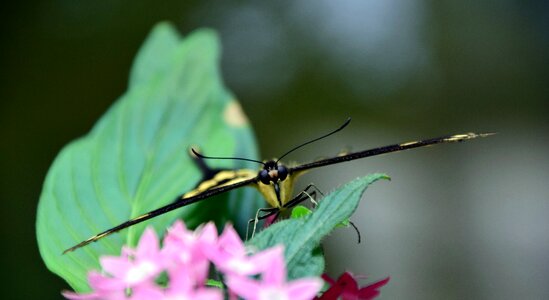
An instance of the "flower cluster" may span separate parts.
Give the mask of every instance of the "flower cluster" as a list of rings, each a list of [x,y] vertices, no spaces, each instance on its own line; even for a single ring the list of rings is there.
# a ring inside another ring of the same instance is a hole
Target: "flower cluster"
[[[325,274],[321,277],[331,286],[320,296],[315,298],[315,300],[333,300],[337,299],[348,300],[368,300],[373,299],[379,295],[380,293],[379,289],[389,282],[390,277],[383,279],[360,288],[356,280],[359,276],[355,276],[349,272],[345,272],[336,281]]]
[[[286,269],[282,245],[255,253],[250,253],[232,226],[227,225],[220,236],[212,222],[194,232],[188,230],[180,220],[169,229],[163,241],[163,247],[160,247],[158,237],[152,228],[147,228],[140,239],[136,248],[123,247],[120,256],[104,256],[99,259],[103,272],[91,271],[88,275],[88,280],[93,292],[86,294],[78,294],[66,291],[62,293],[67,299],[82,300],[111,299],[115,300],[130,299],[135,300],[156,299],[223,299],[224,293],[222,289],[206,285],[210,267],[213,263],[228,288],[228,295],[233,298],[240,297],[246,299],[313,299],[324,284],[320,278],[306,278],[288,282],[286,276]],[[160,283],[164,277],[165,283]]]

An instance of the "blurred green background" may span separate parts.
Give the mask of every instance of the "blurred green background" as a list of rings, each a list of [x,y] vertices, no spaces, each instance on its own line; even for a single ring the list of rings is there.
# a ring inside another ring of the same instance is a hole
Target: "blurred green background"
[[[363,243],[357,245],[354,231],[339,229],[325,242],[329,273],[335,276],[347,269],[375,280],[390,275],[393,280],[382,290],[385,299],[517,299],[549,299],[549,160],[546,149],[549,145],[549,5],[544,1],[408,1],[404,0],[354,1],[77,1],[64,1],[14,3],[2,9],[2,25],[0,108],[0,178],[2,247],[0,255],[5,299],[58,299],[65,283],[47,270],[38,255],[34,229],[36,208],[44,177],[57,152],[69,141],[86,133],[112,102],[124,92],[132,59],[153,25],[162,20],[171,20],[184,35],[201,26],[218,29],[223,45],[222,69],[227,86],[238,96],[255,129],[263,158],[270,158],[307,139],[338,126],[349,115],[354,121],[344,132],[293,154],[288,160],[305,161],[337,153],[342,148],[360,149],[413,139],[471,131],[494,131],[500,134],[487,139],[384,156],[331,167],[309,173],[300,184],[314,183],[325,192],[355,177],[377,171],[388,173],[394,180],[375,184],[367,193],[354,219],[363,236]]]

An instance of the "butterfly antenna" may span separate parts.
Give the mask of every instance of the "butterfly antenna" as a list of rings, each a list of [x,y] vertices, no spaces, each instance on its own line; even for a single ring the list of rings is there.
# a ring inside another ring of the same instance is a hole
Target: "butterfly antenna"
[[[232,157],[218,157],[206,156],[199,153],[194,149],[192,147],[191,150],[193,153],[195,155],[200,158],[205,159],[220,159],[233,160],[237,160],[248,161],[258,163],[264,165],[265,165],[265,163],[261,161],[246,158]]]
[[[281,156],[279,158],[276,162],[279,162],[282,158],[286,156],[292,152],[304,146],[319,140],[325,138],[342,130],[343,129],[350,123],[351,119],[350,116],[340,127],[335,130],[328,133],[324,135],[304,143],[297,146],[288,151]]]

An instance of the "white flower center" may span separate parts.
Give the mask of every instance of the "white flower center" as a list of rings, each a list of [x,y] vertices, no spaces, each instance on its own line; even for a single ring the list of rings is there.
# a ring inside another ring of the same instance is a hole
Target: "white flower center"
[[[236,258],[232,258],[234,259],[230,259],[228,263],[228,267],[235,272],[239,274],[247,274],[253,270],[254,266],[249,262],[245,260]]]
[[[181,262],[185,264],[189,264],[191,261],[191,255],[189,251],[183,251],[178,255]]]
[[[168,300],[190,300],[190,298],[184,295],[167,295],[169,296],[163,296],[165,297],[161,299]]]
[[[271,288],[267,288],[260,291],[259,298],[261,300],[289,300],[287,293],[283,290],[279,288],[269,287]]]
[[[126,275],[126,282],[131,285],[132,284],[140,283],[141,282],[146,278],[147,278],[153,274],[157,271],[157,266],[153,263],[149,261],[143,261],[131,268]]]

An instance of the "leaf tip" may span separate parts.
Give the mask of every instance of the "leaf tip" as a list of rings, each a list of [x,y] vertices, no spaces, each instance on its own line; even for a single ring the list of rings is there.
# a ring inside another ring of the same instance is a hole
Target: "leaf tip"
[[[378,180],[387,180],[391,181],[391,177],[388,175],[384,173],[373,173],[369,175],[364,178],[368,178],[372,183]]]
[[[168,34],[174,36],[179,36],[179,34],[175,27],[171,22],[166,21],[162,21],[154,25],[153,29],[151,31],[152,35],[157,34]]]

